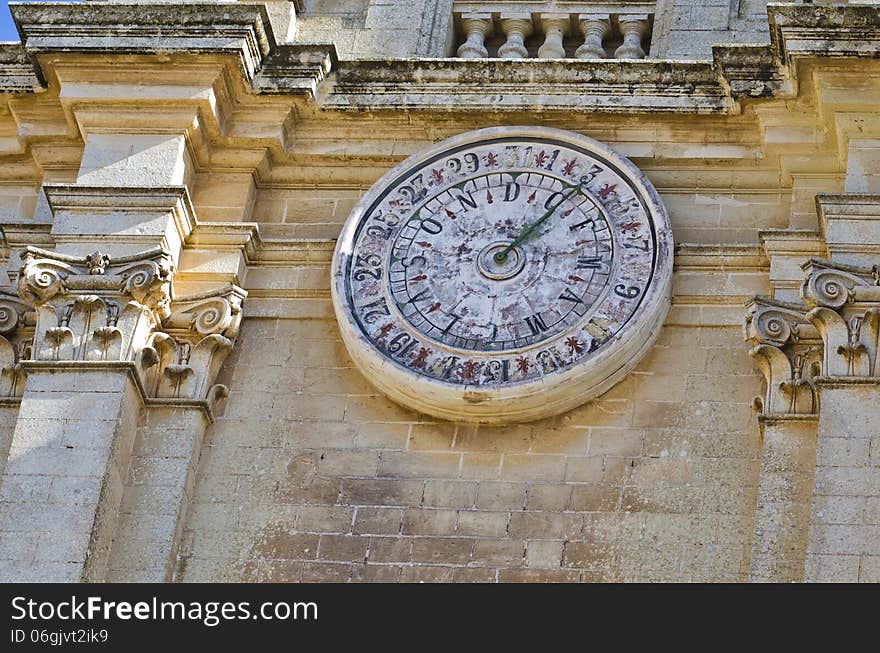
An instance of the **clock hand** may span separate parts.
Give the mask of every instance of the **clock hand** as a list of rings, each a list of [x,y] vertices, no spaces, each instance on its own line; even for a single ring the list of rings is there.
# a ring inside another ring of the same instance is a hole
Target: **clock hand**
[[[509,252],[515,247],[523,242],[534,233],[536,229],[552,216],[555,212],[564,202],[572,197],[583,188],[584,181],[581,182],[575,186],[569,186],[570,190],[567,194],[563,194],[561,199],[551,208],[535,222],[524,226],[524,227],[513,241],[501,251],[496,253],[493,258],[498,263],[503,263],[506,259]]]

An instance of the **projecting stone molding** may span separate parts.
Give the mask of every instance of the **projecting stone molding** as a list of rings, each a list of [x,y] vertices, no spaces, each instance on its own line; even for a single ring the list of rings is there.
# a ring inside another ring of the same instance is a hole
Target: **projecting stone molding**
[[[458,46],[455,55],[461,58],[544,59],[574,58],[579,59],[643,59],[649,49],[654,10],[654,3],[635,4],[631,3],[593,5],[569,2],[549,4],[538,2],[514,2],[472,1],[454,3],[453,9]]]

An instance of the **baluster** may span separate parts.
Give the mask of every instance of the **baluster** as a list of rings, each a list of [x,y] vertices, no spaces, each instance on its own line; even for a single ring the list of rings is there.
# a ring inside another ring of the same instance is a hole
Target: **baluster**
[[[585,42],[575,51],[575,57],[579,59],[599,59],[607,57],[603,46],[603,42],[610,31],[610,17],[606,14],[603,15],[599,14],[595,15],[581,14],[579,17],[579,24],[585,36]]]
[[[565,58],[565,53],[563,42],[563,38],[569,27],[569,19],[568,15],[562,14],[543,14],[540,16],[542,28],[545,34],[545,41],[538,51],[539,58]]]
[[[458,48],[457,55],[461,58],[484,58],[488,57],[488,51],[484,45],[486,37],[492,33],[492,19],[490,14],[466,14],[461,17],[461,24],[466,36],[465,42]]]
[[[525,38],[531,34],[533,30],[533,25],[529,14],[502,14],[500,17],[500,24],[503,31],[507,37],[507,41],[499,48],[498,53],[501,58],[510,59],[518,59],[528,57],[528,51],[524,43]]]
[[[641,43],[648,26],[648,19],[647,15],[621,15],[618,19],[619,26],[624,38],[623,44],[615,50],[615,57],[619,59],[641,59],[645,57],[645,52],[642,48]]]

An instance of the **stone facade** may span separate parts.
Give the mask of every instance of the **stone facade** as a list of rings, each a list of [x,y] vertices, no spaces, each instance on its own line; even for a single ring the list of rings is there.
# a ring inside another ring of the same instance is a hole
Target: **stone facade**
[[[880,582],[880,6],[677,0],[643,3],[422,0],[275,0],[264,2],[13,3],[22,43],[0,45],[0,227],[5,274],[0,293],[0,579],[7,581],[757,581]],[[533,125],[574,130],[614,147],[646,173],[667,207],[676,245],[671,308],[656,343],[631,374],[600,397],[556,418],[526,424],[487,426],[437,420],[392,403],[355,369],[341,341],[330,300],[330,261],[342,223],[374,182],[401,160],[445,138],[496,125]]]

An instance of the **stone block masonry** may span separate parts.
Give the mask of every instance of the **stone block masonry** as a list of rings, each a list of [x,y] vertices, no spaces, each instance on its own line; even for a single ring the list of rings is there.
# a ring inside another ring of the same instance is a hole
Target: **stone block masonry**
[[[686,397],[687,384],[699,384],[716,357],[738,342],[736,328],[668,327],[640,370],[608,395],[560,419],[509,427],[487,427],[428,421],[377,396],[345,362],[335,369],[318,368],[322,384],[312,386],[313,366],[339,347],[338,337],[329,322],[309,320],[261,320],[245,323],[240,347],[255,337],[262,345],[233,370],[226,412],[212,427],[211,445],[205,448],[176,579],[183,581],[234,579],[268,581],[397,579],[401,580],[746,580],[759,450],[747,398]],[[276,381],[269,387],[250,388],[235,378],[247,379],[255,366]],[[664,362],[671,359],[693,360],[679,381]],[[752,375],[744,373],[718,379],[759,389]],[[657,403],[656,380],[681,390]],[[242,418],[257,403],[262,407],[259,421]]]
[[[880,22],[876,5],[663,0],[630,15],[650,16],[639,61],[611,57],[625,39],[615,7],[562,24],[552,16],[564,1],[526,18],[490,10],[492,32],[481,44],[504,58],[453,57],[466,38],[454,6],[492,2],[376,0],[195,3],[23,3],[13,8],[24,42],[0,46],[0,325],[0,579],[12,581],[453,582],[731,582],[880,581],[880,396],[878,133]],[[340,339],[330,302],[331,256],[342,225],[364,193],[401,160],[455,134],[497,125],[532,125],[568,129],[598,140],[626,155],[654,185],[669,213],[676,246],[671,308],[656,342],[634,372],[601,396],[553,419],[494,428],[432,419],[383,398],[355,368]]]

